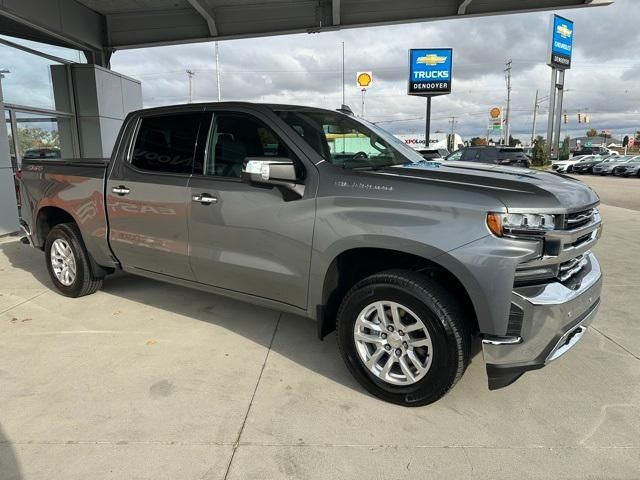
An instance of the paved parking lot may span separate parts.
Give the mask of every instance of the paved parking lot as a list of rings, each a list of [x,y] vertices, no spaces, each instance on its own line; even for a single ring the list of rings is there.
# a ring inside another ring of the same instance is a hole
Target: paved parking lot
[[[599,194],[603,203],[609,205],[640,211],[640,178],[629,178],[609,176],[579,175],[575,174],[572,176],[586,183],[596,190]]]
[[[67,299],[51,291],[42,253],[9,238],[0,240],[0,479],[9,479],[375,479],[565,479],[640,479],[640,315],[637,310],[640,285],[640,208],[632,202],[614,203],[620,191],[633,192],[635,202],[640,203],[640,180],[584,178],[604,197],[605,234],[597,249],[606,275],[602,308],[594,324],[578,346],[564,358],[542,370],[528,373],[510,388],[488,392],[481,355],[474,358],[464,378],[448,396],[432,406],[410,409],[389,405],[369,396],[351,378],[339,357],[333,334],[322,343],[315,339],[315,325],[308,320],[121,273],[107,279],[101,292],[81,299]]]

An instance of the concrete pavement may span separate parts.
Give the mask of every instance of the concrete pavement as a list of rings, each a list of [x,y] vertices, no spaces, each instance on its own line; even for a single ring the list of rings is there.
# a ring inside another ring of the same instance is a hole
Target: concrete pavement
[[[545,369],[528,373],[510,388],[489,393],[481,355],[476,355],[462,380],[448,396],[433,405],[413,410],[386,404],[366,394],[349,375],[339,356],[333,334],[322,343],[315,338],[315,324],[305,319],[190,290],[124,274],[110,276],[99,293],[79,299],[66,299],[51,290],[42,253],[11,239],[0,240],[0,480],[9,479],[368,479],[510,479],[583,478],[640,479],[640,315],[637,310],[640,281],[640,212],[604,204],[605,234],[597,249],[606,277],[602,307],[596,322],[574,350]]]

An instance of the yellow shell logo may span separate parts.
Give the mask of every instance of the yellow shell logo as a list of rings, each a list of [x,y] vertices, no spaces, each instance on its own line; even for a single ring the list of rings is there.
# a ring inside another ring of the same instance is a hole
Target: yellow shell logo
[[[572,33],[572,30],[568,28],[567,24],[562,24],[557,26],[557,32],[561,37],[565,38],[565,39],[570,37]]]
[[[447,59],[447,57],[441,56],[434,54],[429,54],[424,56],[416,58],[416,63],[420,64],[424,64],[432,66],[444,63]]]
[[[357,75],[357,82],[358,86],[363,87],[367,87],[371,85],[372,81],[372,77],[370,73],[366,72],[362,72]]]
[[[500,117],[500,113],[501,113],[500,109],[496,107],[495,107],[490,110],[490,114],[491,118],[496,119]]]

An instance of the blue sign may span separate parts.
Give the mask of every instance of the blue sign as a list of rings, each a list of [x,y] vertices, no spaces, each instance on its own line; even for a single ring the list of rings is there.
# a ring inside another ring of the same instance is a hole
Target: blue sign
[[[430,96],[447,94],[451,93],[452,73],[452,49],[411,49],[409,53],[409,71],[408,94],[411,95]]]
[[[571,61],[573,48],[574,30],[574,22],[557,15],[553,15],[551,19],[551,41],[549,61],[550,66],[561,69],[569,69],[571,65]]]

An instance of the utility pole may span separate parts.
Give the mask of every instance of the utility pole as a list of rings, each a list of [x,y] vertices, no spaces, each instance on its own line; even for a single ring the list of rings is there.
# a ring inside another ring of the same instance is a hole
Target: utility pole
[[[446,145],[450,148],[451,152],[455,150],[455,127],[457,123],[456,118],[455,116],[451,116],[449,121],[451,125],[451,133],[449,145]]]
[[[537,119],[538,101],[538,97],[539,93],[537,89],[536,91],[533,116],[533,124],[532,128],[531,141],[530,145],[533,146],[536,138],[536,125]]]
[[[188,76],[188,103],[192,103],[192,80],[195,74],[195,71],[188,69],[187,68],[186,72]]]
[[[506,69],[505,69],[507,89],[507,103],[506,107],[505,128],[505,144],[509,145],[510,137],[510,106],[511,88],[512,59],[506,62]]]
[[[342,43],[342,105],[345,105],[345,49],[344,40]]]
[[[218,43],[216,40],[215,45],[215,54],[216,68],[217,90],[218,102],[222,101],[221,90],[220,72],[219,63],[219,50]]]
[[[366,88],[363,88],[361,89],[362,97],[361,114],[362,118],[365,118],[365,100]]]

